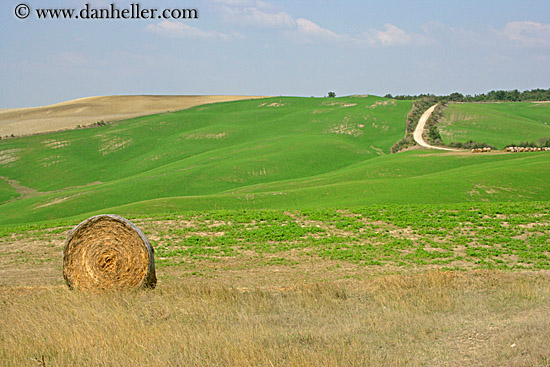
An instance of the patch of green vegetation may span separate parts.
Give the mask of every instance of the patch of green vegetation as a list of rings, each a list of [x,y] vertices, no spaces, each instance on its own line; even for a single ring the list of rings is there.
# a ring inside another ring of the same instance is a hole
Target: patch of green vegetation
[[[16,192],[17,191],[10,186],[6,180],[5,180],[0,177],[0,205],[12,199],[14,199],[20,196],[21,195]]]
[[[550,269],[550,201],[514,203],[467,203],[436,205],[379,205],[350,209],[268,210],[232,210],[177,213],[146,218],[129,217],[151,237],[158,267],[178,267],[191,271],[207,271],[209,267],[195,264],[211,263],[215,264],[227,258],[256,258],[259,266],[294,266],[302,262],[303,256],[351,263],[363,266],[388,266],[396,268],[407,268],[419,266],[435,266],[455,269],[476,268],[520,269]],[[60,222],[55,229],[35,229],[31,236],[45,240],[53,234],[58,237],[66,228]],[[27,261],[25,256],[19,256],[16,261]],[[4,228],[15,233],[19,228]]]
[[[141,201],[175,197],[196,197],[214,195],[248,186],[318,176],[388,153],[391,146],[402,134],[411,102],[389,100],[379,97],[317,98],[284,97],[206,105],[179,112],[149,116],[89,129],[69,131],[0,141],[0,151],[9,151],[13,156],[9,163],[0,166],[0,174],[38,192],[37,195],[10,203],[2,208],[6,215],[0,218],[1,223],[21,223],[75,216]]]
[[[537,142],[540,138],[550,137],[550,103],[522,102],[511,102],[507,103],[471,103],[449,104],[444,113],[444,120],[437,126],[445,144],[466,142],[470,140],[475,141],[482,141],[501,149],[510,144],[518,145],[522,142]]]

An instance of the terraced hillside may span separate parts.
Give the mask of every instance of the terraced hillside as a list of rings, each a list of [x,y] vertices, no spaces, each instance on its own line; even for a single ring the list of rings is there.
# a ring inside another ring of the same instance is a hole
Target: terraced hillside
[[[473,141],[484,142],[502,149],[507,145],[512,144],[518,145],[522,142],[532,142],[536,143],[538,139],[550,137],[550,102],[515,102],[511,103],[471,103],[449,104],[444,113],[444,119],[439,126],[440,133],[445,143]]]

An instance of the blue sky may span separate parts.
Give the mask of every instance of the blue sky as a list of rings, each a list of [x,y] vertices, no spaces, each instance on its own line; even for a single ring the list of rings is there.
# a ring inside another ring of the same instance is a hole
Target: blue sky
[[[22,21],[13,15],[18,0],[3,0],[0,6],[0,108],[35,106],[95,95],[132,94],[225,94],[322,96],[333,90],[338,96],[354,94],[411,94],[426,93],[445,94],[458,91],[469,95],[497,89],[516,89],[550,88],[550,0],[486,1],[452,0],[385,1],[225,0],[131,1],[24,0],[32,8],[51,7],[82,8],[87,1],[94,7],[104,7],[113,2],[120,9],[139,2],[142,7],[199,9],[199,19],[180,20],[39,20],[33,15]]]

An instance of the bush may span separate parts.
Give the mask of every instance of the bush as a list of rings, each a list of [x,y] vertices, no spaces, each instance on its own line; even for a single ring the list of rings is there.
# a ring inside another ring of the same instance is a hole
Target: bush
[[[539,139],[538,139],[537,143],[524,141],[517,144],[514,143],[506,145],[505,148],[510,147],[539,147],[541,148],[546,147],[550,147],[550,138],[548,137],[544,137]]]
[[[428,133],[426,137],[429,142],[434,145],[444,145],[443,140],[439,132],[437,125],[443,117],[443,112],[445,105],[440,103],[436,107],[428,120],[426,124],[427,130],[428,128]]]
[[[492,148],[490,149],[494,150],[498,149],[494,146],[483,142],[477,142],[470,140],[466,142],[453,142],[449,144],[449,146],[461,149],[475,149],[487,147]]]
[[[411,147],[416,145],[416,141],[415,143],[412,133],[407,133],[404,138],[403,138],[391,147],[391,153],[396,153],[407,148]]]

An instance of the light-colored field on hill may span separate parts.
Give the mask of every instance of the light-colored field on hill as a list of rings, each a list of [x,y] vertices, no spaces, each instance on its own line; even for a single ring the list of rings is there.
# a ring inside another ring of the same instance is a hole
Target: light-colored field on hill
[[[106,96],[82,98],[47,106],[38,107],[7,109],[0,109],[0,136],[21,135],[27,135],[69,129],[92,124],[101,121],[109,122],[152,114],[185,109],[205,104],[259,98],[264,98],[260,96],[244,96],[210,95],[201,96],[187,95],[138,95],[124,96]]]

